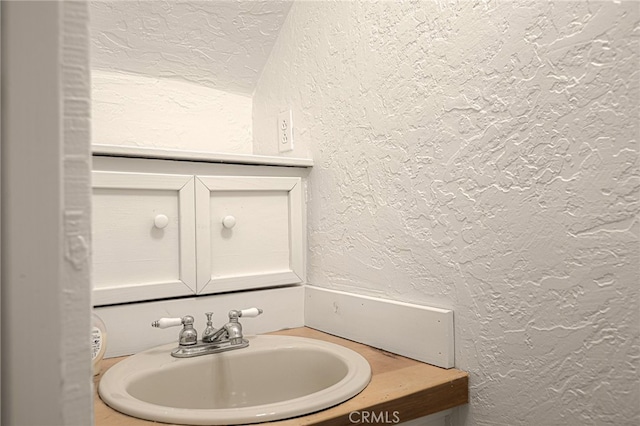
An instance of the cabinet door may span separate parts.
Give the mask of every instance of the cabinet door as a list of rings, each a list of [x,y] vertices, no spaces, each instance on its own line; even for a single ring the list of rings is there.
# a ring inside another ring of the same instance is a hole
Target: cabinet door
[[[194,176],[108,172],[93,172],[93,205],[92,209],[93,231],[93,305],[100,305],[171,297],[194,294],[196,289],[195,262],[195,249]]]
[[[197,290],[199,294],[213,293],[303,282],[303,213],[301,179],[293,177],[248,177],[196,176],[197,273]]]

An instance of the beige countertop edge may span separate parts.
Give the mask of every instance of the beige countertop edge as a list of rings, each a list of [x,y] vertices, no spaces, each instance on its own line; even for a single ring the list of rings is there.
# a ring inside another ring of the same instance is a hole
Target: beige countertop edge
[[[304,337],[333,342],[349,348],[359,353],[367,359],[371,366],[372,376],[370,384],[359,394],[342,404],[308,415],[282,421],[263,423],[270,426],[298,426],[309,425],[338,426],[355,424],[349,418],[349,414],[356,411],[373,413],[377,416],[385,415],[390,419],[400,418],[401,423],[468,403],[468,373],[455,369],[444,369],[393,354],[355,342],[347,340],[305,327],[269,333]],[[140,426],[158,423],[127,416],[112,409],[102,402],[97,394],[97,384],[105,370],[127,357],[104,359],[101,375],[94,377],[94,408],[95,426]]]

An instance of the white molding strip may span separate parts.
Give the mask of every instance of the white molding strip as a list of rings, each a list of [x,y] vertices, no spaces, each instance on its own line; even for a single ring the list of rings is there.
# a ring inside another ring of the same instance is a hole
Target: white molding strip
[[[454,368],[454,338],[453,311],[394,301],[321,288],[307,285],[305,289],[305,325],[322,331],[444,368]]]
[[[242,320],[244,333],[250,335],[304,326],[304,286],[293,286],[282,288],[241,292],[141,303],[110,306],[95,308],[94,312],[105,322],[107,330],[107,344],[106,357],[111,357],[134,354],[140,351],[171,342],[177,342],[179,327],[164,329],[155,329],[150,326],[152,322],[162,317],[180,317],[191,314],[195,319],[195,327],[201,334],[206,324],[205,312],[214,312],[213,318],[214,326],[219,327],[228,321],[228,310],[255,307],[263,309],[264,313],[257,318]]]
[[[284,166],[293,167],[313,167],[313,159],[304,158],[272,156],[210,152],[191,151],[141,147],[126,146],[102,144],[92,144],[92,155],[145,158],[198,161],[205,162],[258,165]]]

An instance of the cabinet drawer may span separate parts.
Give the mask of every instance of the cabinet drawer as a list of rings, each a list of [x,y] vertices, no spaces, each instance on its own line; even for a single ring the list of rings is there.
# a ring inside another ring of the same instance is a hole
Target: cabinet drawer
[[[174,175],[108,172],[93,172],[93,209],[92,213],[93,229],[93,296],[95,305],[100,305],[194,294],[196,290],[195,253],[194,177],[189,175]]]
[[[252,177],[196,176],[196,240],[198,257],[197,264],[197,293],[204,294],[303,282],[303,213],[301,179],[296,177]]]

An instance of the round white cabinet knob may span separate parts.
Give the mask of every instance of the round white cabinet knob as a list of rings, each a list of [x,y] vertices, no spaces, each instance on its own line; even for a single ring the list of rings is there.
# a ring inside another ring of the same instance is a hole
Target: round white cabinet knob
[[[228,215],[222,219],[222,223],[225,229],[230,229],[234,227],[236,223],[236,219],[234,216]]]
[[[162,229],[166,227],[169,223],[169,219],[166,215],[162,214],[160,214],[154,217],[154,226],[159,229]]]

